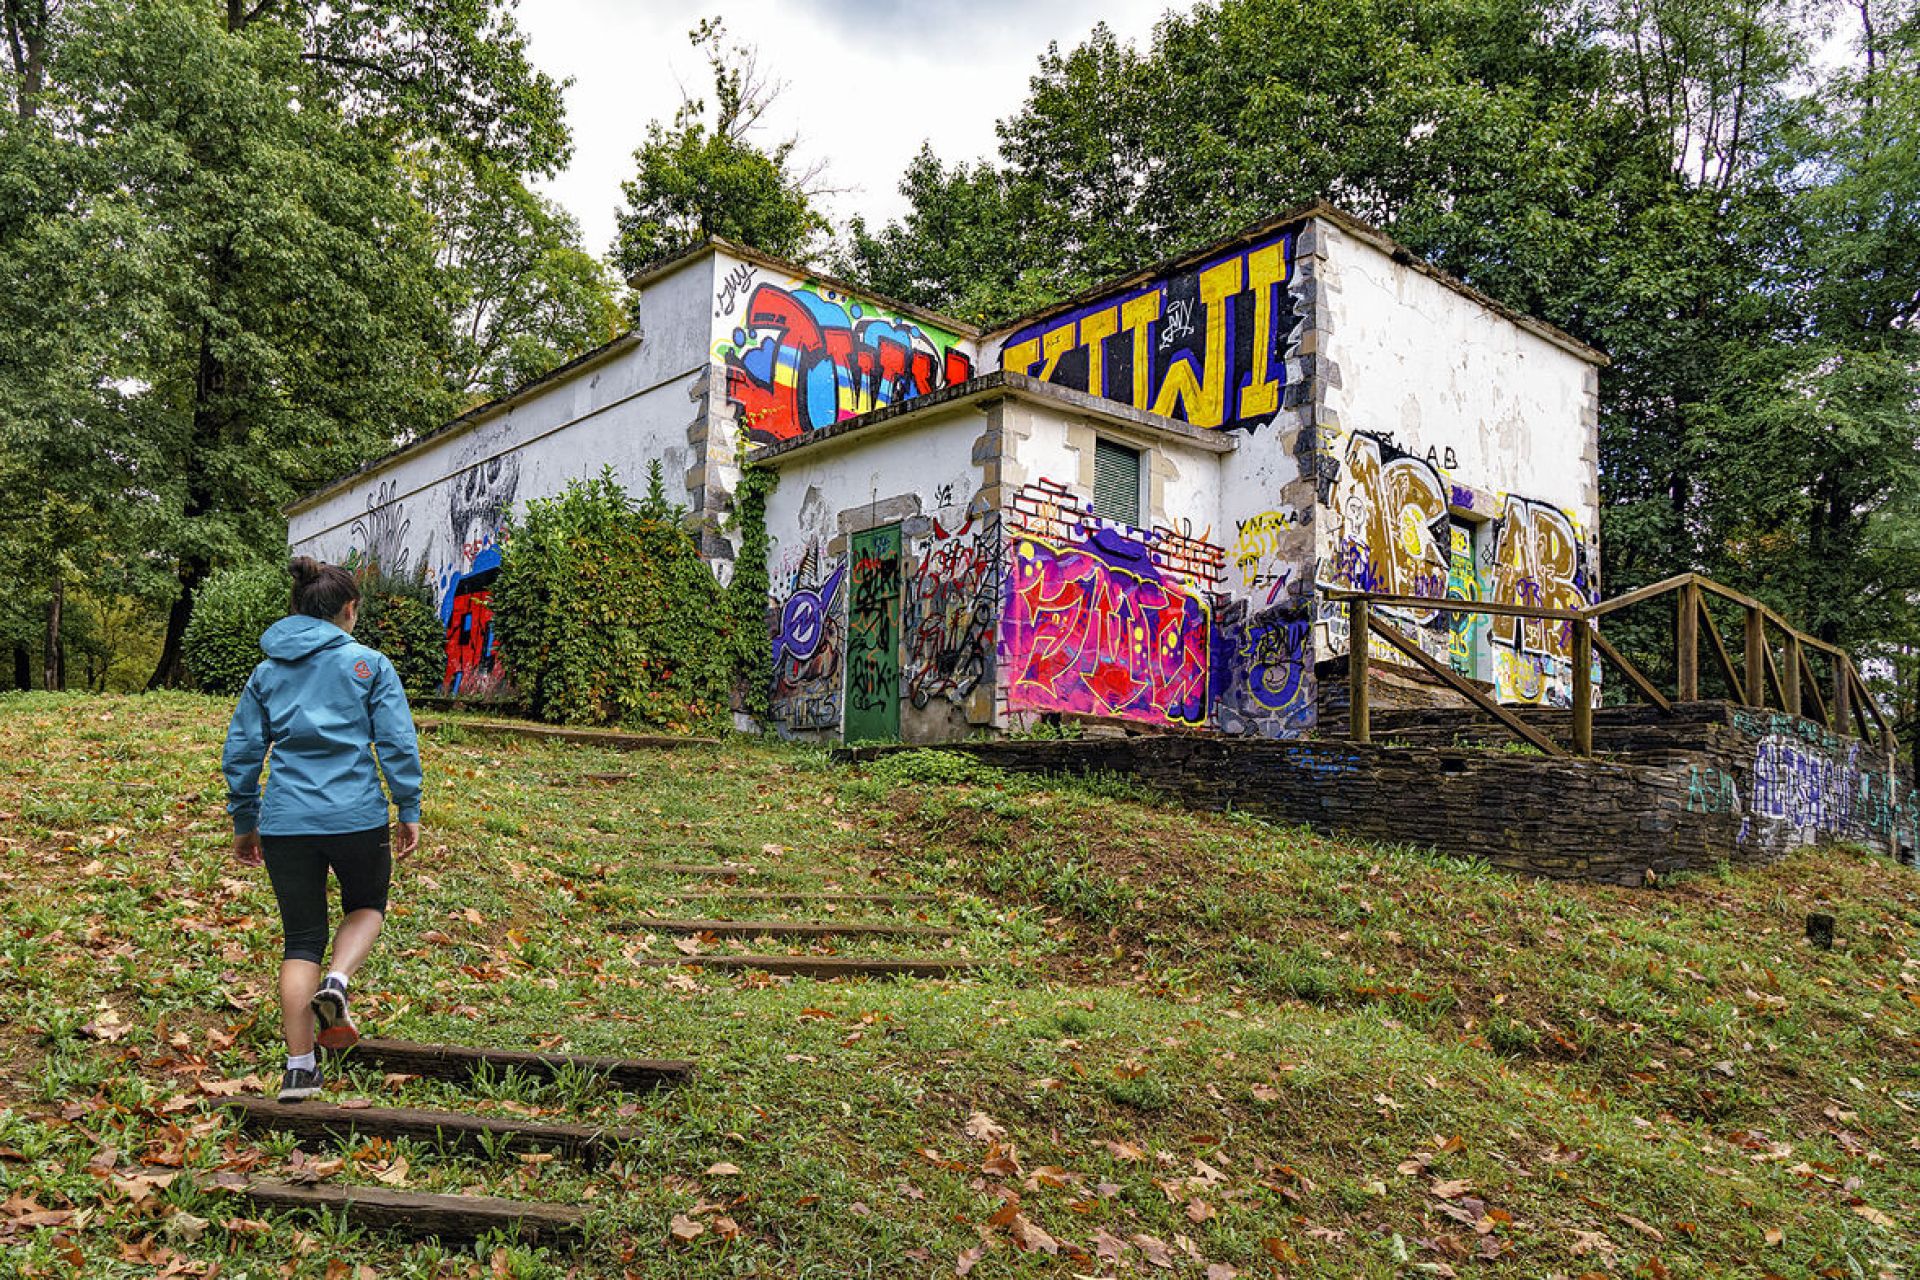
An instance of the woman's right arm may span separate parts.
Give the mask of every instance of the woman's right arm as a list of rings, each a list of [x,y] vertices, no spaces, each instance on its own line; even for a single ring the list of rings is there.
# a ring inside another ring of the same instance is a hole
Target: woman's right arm
[[[249,862],[257,853],[257,836],[260,806],[260,778],[270,744],[266,711],[253,682],[251,677],[241,694],[230,723],[222,758],[222,768],[228,787],[228,809],[234,825],[236,855]]]

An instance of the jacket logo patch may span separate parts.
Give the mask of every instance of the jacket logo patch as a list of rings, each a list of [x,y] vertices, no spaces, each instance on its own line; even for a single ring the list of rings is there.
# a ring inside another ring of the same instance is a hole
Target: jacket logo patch
[[[356,661],[353,671],[356,676],[364,680],[372,677],[372,670],[368,662],[364,659]]]

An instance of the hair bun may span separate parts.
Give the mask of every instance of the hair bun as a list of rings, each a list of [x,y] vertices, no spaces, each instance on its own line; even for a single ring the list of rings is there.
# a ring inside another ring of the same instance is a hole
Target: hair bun
[[[293,558],[290,564],[290,574],[297,589],[312,583],[318,579],[324,566],[315,559],[305,556]]]

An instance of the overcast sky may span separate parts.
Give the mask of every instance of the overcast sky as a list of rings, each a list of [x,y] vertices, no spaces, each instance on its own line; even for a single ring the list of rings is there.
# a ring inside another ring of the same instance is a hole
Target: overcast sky
[[[994,123],[1020,106],[1037,59],[1052,40],[1070,49],[1102,18],[1123,38],[1145,44],[1160,12],[1190,7],[1191,0],[732,0],[724,8],[643,0],[522,0],[518,13],[535,64],[552,75],[574,78],[566,102],[576,145],[571,167],[543,189],[580,219],[587,249],[604,255],[612,241],[620,182],[632,174],[632,155],[651,119],[670,120],[685,91],[710,97],[706,67],[685,36],[700,17],[720,12],[734,38],[759,46],[763,67],[788,85],[765,124],[762,137],[770,144],[797,132],[802,163],[825,160],[829,184],[849,189],[826,202],[836,227],[856,212],[879,224],[905,209],[895,186],[923,139],[947,162],[994,154]]]

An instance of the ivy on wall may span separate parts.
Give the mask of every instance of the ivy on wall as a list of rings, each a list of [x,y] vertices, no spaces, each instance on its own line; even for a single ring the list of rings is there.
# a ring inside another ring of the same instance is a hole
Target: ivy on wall
[[[682,522],[684,511],[666,502],[658,462],[651,465],[648,494],[636,503],[606,468],[598,478],[573,482],[557,497],[533,500],[507,527],[499,575],[492,587],[493,625],[520,691],[536,717],[561,723],[709,732],[727,728],[739,649],[734,604],[708,567]]]
[[[771,468],[743,465],[742,477],[735,494],[734,509],[728,528],[738,533],[740,540],[728,593],[735,645],[734,706],[762,721],[770,714],[771,654],[768,618],[770,587],[768,564],[771,546],[766,525],[767,500],[778,484],[778,473]]]

